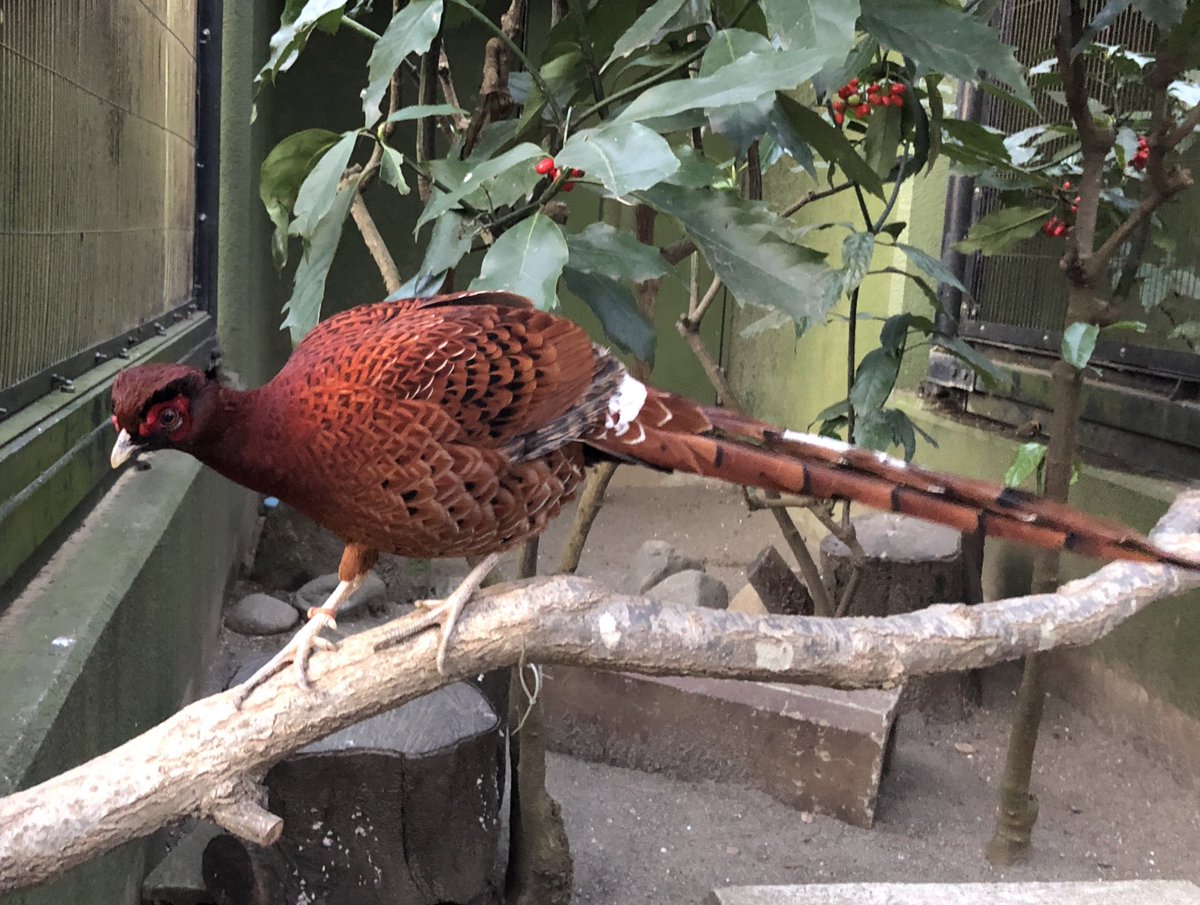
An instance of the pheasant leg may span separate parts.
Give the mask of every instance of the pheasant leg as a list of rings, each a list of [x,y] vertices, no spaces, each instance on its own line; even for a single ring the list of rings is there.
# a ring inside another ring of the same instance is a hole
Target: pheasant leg
[[[239,709],[253,690],[291,663],[295,665],[297,685],[306,690],[311,690],[311,685],[306,672],[309,659],[315,649],[329,650],[336,648],[336,643],[322,636],[321,632],[326,628],[336,629],[336,611],[362,584],[366,574],[361,574],[348,581],[342,579],[321,607],[311,608],[308,613],[309,620],[279,652],[243,683],[234,701],[235,707]]]
[[[417,601],[416,605],[423,611],[414,618],[404,618],[375,645],[375,650],[381,650],[395,645],[435,626],[440,626],[436,662],[439,673],[445,674],[445,660],[450,636],[465,605],[478,590],[499,561],[499,554],[490,554],[473,567],[464,580],[443,600],[431,600]]]

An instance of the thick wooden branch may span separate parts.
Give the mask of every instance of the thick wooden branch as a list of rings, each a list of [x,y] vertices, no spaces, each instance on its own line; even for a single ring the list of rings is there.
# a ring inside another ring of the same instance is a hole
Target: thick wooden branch
[[[426,633],[396,647],[375,651],[375,643],[392,629],[386,626],[345,639],[337,651],[319,653],[309,666],[314,692],[299,690],[287,671],[254,692],[240,711],[233,707],[233,691],[203,699],[115,750],[30,789],[0,800],[0,892],[30,886],[181,817],[200,814],[262,843],[278,836],[279,823],[263,810],[254,784],[274,762],[312,741],[461,678],[524,661],[573,664],[648,673],[796,681],[840,687],[888,686],[914,675],[979,667],[1057,647],[1089,644],[1153,602],[1200,586],[1200,573],[1121,562],[1050,593],[973,606],[949,604],[895,617],[830,619],[742,614],[666,605],[611,592],[590,581],[564,576],[494,591],[468,607],[451,643],[446,676],[436,672],[434,634]],[[1155,538],[1166,547],[1200,556],[1200,490],[1182,495],[1160,525]]]

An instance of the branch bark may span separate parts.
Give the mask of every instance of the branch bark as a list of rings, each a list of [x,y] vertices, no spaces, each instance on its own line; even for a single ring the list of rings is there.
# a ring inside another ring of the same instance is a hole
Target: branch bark
[[[310,742],[459,679],[521,662],[560,663],[660,674],[697,675],[778,681],[791,680],[840,687],[888,686],[918,674],[982,667],[1037,651],[1089,644],[1155,601],[1200,587],[1200,572],[1116,562],[1053,593],[972,606],[947,604],[884,619],[759,616],[671,606],[608,591],[592,582],[564,576],[484,594],[465,611],[450,648],[446,676],[436,670],[434,633],[425,633],[404,644],[376,652],[375,643],[395,628],[387,625],[346,639],[336,651],[320,653],[309,666],[315,692],[304,692],[286,673],[267,682],[237,711],[232,690],[196,702],[155,727],[110,752],[32,788],[0,800],[0,892],[30,886],[183,816],[237,813],[239,826],[270,826],[263,814],[249,814],[258,803],[252,784],[275,762]],[[1165,547],[1200,556],[1200,490],[1182,494],[1158,526],[1154,538]]]

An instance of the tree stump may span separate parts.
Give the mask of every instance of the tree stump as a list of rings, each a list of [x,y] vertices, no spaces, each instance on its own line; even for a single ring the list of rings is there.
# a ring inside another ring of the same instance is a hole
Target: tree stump
[[[973,602],[977,600],[979,557],[964,555],[963,536],[952,529],[898,514],[884,513],[853,519],[856,534],[866,556],[857,588],[844,615],[853,616],[887,616],[916,610],[941,602]],[[927,716],[950,721],[965,718],[968,707],[979,703],[978,678],[973,672],[918,677],[908,681],[899,706],[905,711],[919,710]],[[831,534],[821,542],[821,570],[832,600],[839,601],[855,569],[850,549]],[[968,559],[976,571],[976,578],[969,576]]]
[[[230,903],[275,905],[272,878],[281,878],[290,892],[327,905],[434,905],[439,902],[478,905],[498,901],[497,855],[500,843],[501,721],[478,687],[458,682],[311,744],[269,770],[265,779],[269,810],[285,819],[283,837],[268,850],[223,835],[205,852],[205,880]]]

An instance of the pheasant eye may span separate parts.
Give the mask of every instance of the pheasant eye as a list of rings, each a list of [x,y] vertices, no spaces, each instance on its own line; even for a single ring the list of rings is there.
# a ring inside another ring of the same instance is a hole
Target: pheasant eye
[[[164,408],[158,414],[158,423],[166,430],[171,431],[179,426],[181,419],[178,411],[171,408]]]

